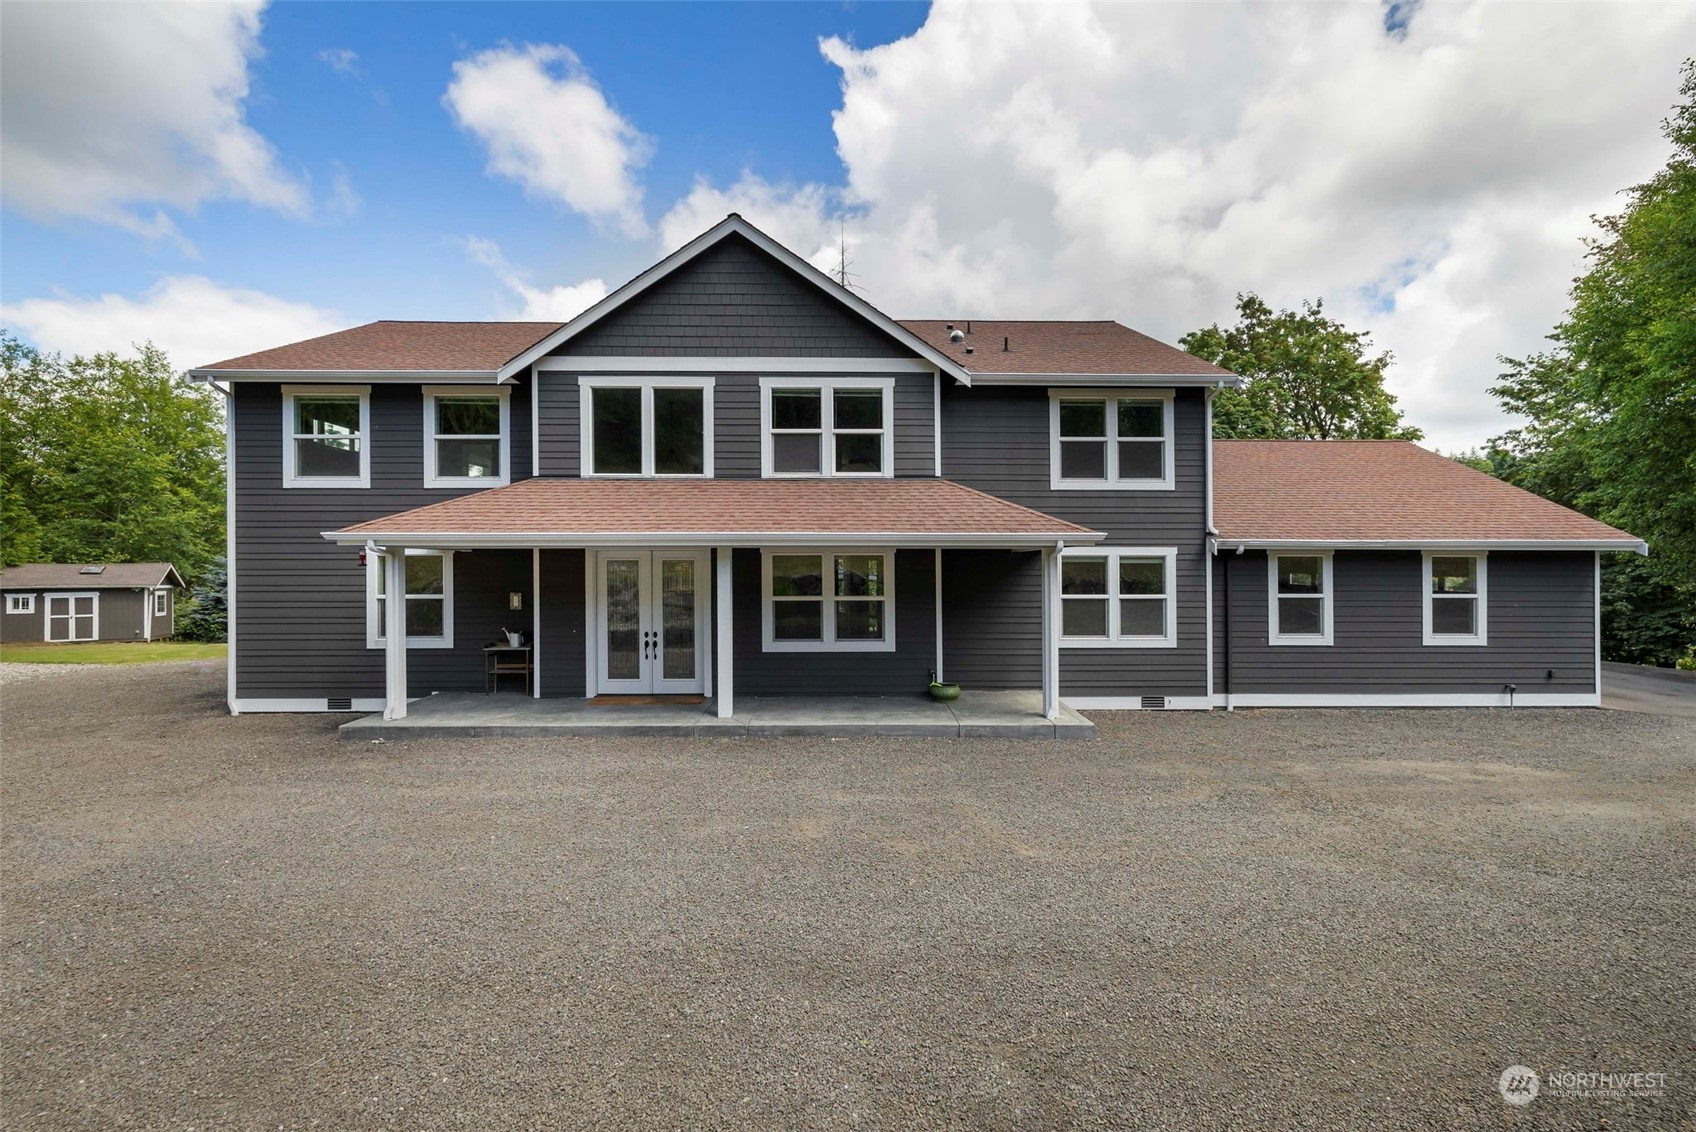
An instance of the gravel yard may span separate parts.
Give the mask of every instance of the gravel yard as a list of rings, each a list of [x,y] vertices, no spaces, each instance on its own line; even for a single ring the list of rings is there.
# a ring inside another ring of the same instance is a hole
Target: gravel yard
[[[4,686],[3,1123],[15,1128],[959,1127],[1690,1128],[1696,1106],[1696,720],[1604,711],[1101,713],[1095,742],[561,739],[340,744],[334,716],[223,716],[220,663],[99,668]],[[1662,1097],[1553,1097],[1548,1072],[1665,1073]],[[1503,1104],[1496,1079],[1513,1062],[1544,1072],[1543,1094],[1523,1109]]]

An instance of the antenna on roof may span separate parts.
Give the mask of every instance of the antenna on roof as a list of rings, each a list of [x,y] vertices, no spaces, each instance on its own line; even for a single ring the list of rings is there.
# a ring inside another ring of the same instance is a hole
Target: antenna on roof
[[[837,282],[846,290],[857,290],[851,280],[858,278],[858,274],[850,272],[848,268],[853,261],[847,257],[846,250],[845,219],[839,218],[839,245],[838,266],[833,274]]]

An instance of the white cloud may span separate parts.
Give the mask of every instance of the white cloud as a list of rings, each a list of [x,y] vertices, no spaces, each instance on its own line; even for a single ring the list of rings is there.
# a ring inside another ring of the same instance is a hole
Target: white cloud
[[[330,48],[319,51],[317,58],[335,71],[355,77],[361,76],[363,72],[358,64],[359,58],[357,52],[346,48]]]
[[[86,355],[104,351],[127,353],[136,345],[149,340],[163,351],[179,371],[324,334],[346,327],[346,321],[335,312],[248,289],[228,287],[201,276],[172,276],[162,279],[137,298],[109,293],[86,299],[62,293],[52,298],[33,298],[0,307],[0,321],[44,350]]]
[[[261,2],[235,3],[132,3],[99,5],[32,3],[6,4],[0,54],[0,191],[7,205],[38,219],[73,217],[114,224],[151,237],[176,236],[176,225],[166,210],[190,210],[207,200],[234,199],[300,216],[309,209],[304,186],[280,168],[272,145],[243,120],[250,60],[258,54]]]
[[[442,100],[459,125],[478,137],[489,150],[488,172],[517,181],[531,196],[558,201],[598,222],[634,236],[646,233],[641,190],[634,173],[647,159],[651,143],[612,107],[569,48],[553,45],[508,46],[485,51],[453,64],[454,76]]]
[[[751,172],[723,191],[701,182],[660,221],[660,239],[669,250],[734,208],[825,268],[836,244],[835,215],[846,214],[855,270],[871,300],[897,316],[1112,317],[1169,340],[1211,321],[1231,321],[1235,292],[1254,289],[1279,306],[1322,295],[1329,310],[1397,354],[1390,382],[1413,420],[1445,449],[1478,444],[1503,425],[1487,392],[1499,369],[1494,356],[1535,351],[1563,309],[1591,214],[1618,210],[1617,190],[1643,179],[1666,159],[1658,125],[1676,96],[1679,62],[1696,35],[1696,7],[1576,5],[1542,6],[1475,3],[1419,6],[1401,37],[1386,34],[1379,6],[937,5],[914,36],[864,51],[831,39],[820,48],[843,72],[843,107],[833,116],[845,186],[770,186]]]
[[[518,300],[518,305],[502,316],[522,321],[568,321],[605,297],[609,290],[602,279],[595,278],[573,285],[558,285],[542,288],[530,286],[522,272],[507,260],[496,243],[481,237],[472,236],[463,240],[467,251],[474,261],[491,270]]]

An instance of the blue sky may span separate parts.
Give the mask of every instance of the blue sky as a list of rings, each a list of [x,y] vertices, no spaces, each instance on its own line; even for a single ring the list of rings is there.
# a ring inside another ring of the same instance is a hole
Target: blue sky
[[[843,227],[863,294],[896,317],[1114,318],[1165,340],[1233,316],[1236,293],[1252,290],[1280,308],[1311,299],[1397,356],[1387,382],[1414,422],[1445,450],[1479,444],[1508,424],[1488,390],[1505,356],[1537,351],[1563,311],[1593,221],[1667,160],[1659,125],[1678,94],[1678,67],[1696,37],[1696,4],[1613,5],[1141,3],[797,4],[133,3],[0,4],[0,323],[45,348],[86,353],[152,339],[184,368],[377,318],[568,318],[734,208],[816,264],[832,261]]]

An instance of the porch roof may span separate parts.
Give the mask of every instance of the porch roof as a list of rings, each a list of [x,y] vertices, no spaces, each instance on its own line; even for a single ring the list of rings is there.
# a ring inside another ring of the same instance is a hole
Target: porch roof
[[[385,543],[423,547],[646,545],[791,545],[857,543],[881,546],[1041,547],[1101,541],[1102,533],[943,479],[718,479],[680,480],[540,478],[482,491],[326,532],[323,537],[342,544]]]

